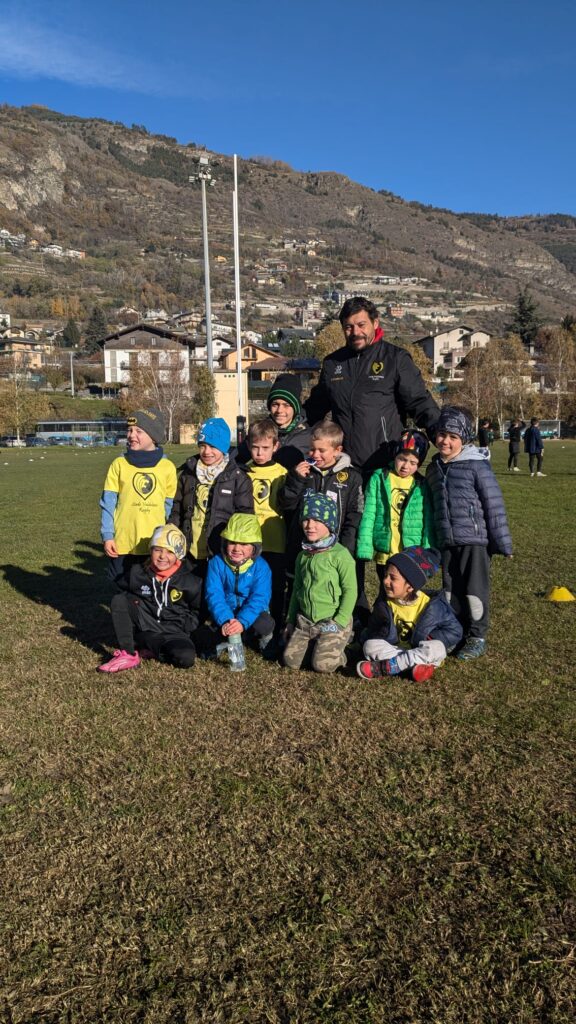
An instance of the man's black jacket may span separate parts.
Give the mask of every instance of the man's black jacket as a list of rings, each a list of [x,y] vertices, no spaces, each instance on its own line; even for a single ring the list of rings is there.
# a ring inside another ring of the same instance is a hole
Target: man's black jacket
[[[350,455],[353,465],[364,470],[385,466],[393,454],[393,442],[398,441],[409,415],[419,427],[430,428],[438,421],[439,409],[426,387],[419,371],[407,351],[380,339],[357,353],[345,346],[324,358],[319,382],[312,391],[306,405],[306,415],[310,423],[315,423],[331,412],[333,420],[344,430],[344,451]]]

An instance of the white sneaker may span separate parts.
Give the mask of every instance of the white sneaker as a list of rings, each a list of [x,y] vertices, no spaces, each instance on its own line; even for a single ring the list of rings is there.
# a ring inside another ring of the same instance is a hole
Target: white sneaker
[[[521,472],[519,468],[520,467],[514,467],[513,470],[513,472]]]
[[[546,477],[546,474],[545,474],[541,472],[537,472],[536,475],[538,477]]]
[[[536,474],[533,472],[531,472],[530,476],[533,477],[535,477]]]

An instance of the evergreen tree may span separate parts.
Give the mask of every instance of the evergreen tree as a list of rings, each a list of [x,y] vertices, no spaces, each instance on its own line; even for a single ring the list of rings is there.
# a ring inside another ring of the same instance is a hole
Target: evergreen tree
[[[541,320],[538,314],[538,306],[527,287],[518,290],[513,319],[507,328],[511,333],[519,335],[524,345],[528,347],[533,344],[541,325]]]
[[[101,306],[95,305],[86,324],[85,331],[85,347],[87,351],[91,353],[96,351],[101,347],[102,343],[108,332],[108,327],[105,313]]]
[[[73,318],[69,318],[62,332],[63,345],[68,348],[74,348],[78,346],[80,342],[81,336],[79,328],[76,322]]]

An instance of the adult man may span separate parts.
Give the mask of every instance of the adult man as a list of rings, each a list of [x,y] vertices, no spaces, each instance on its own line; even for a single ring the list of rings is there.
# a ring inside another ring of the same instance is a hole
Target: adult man
[[[358,296],[346,301],[339,316],[346,341],[345,345],[324,359],[319,382],[312,391],[306,406],[307,421],[313,424],[330,412],[344,432],[344,449],[351,457],[353,464],[365,472],[386,464],[392,455],[393,442],[398,440],[405,425],[406,417],[411,416],[419,427],[433,427],[439,416],[439,409],[426,388],[419,371],[407,351],[384,341],[376,306],[366,298]]]

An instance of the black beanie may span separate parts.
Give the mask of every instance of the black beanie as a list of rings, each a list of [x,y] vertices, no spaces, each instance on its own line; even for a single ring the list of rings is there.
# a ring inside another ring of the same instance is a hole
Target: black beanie
[[[161,446],[165,439],[165,428],[164,419],[159,409],[155,408],[147,410],[140,410],[128,416],[127,421],[127,426],[136,426],[145,431],[151,438],[157,446]]]
[[[428,579],[435,575],[439,567],[438,554],[435,550],[425,549],[419,546],[413,546],[391,556],[385,565],[394,565],[409,584],[414,591],[422,590]]]
[[[267,406],[269,410],[271,403],[274,399],[280,399],[290,404],[294,410],[295,415],[299,415],[301,410],[300,402],[301,390],[301,381],[298,375],[285,373],[278,376],[273,383],[267,398]]]

